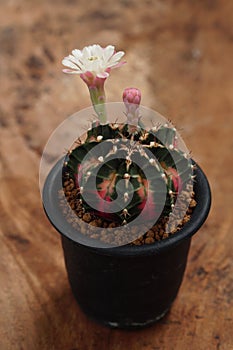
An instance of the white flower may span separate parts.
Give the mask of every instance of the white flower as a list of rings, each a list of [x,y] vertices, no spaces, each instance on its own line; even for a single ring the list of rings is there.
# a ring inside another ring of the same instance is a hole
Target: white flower
[[[62,64],[70,69],[64,69],[63,72],[73,74],[78,74],[82,75],[88,72],[99,78],[107,78],[111,69],[116,68],[120,66],[126,62],[119,62],[122,57],[123,57],[124,53],[123,51],[115,52],[115,46],[109,45],[103,49],[100,45],[94,45],[88,46],[81,50],[76,49],[71,52],[73,53],[63,59]]]

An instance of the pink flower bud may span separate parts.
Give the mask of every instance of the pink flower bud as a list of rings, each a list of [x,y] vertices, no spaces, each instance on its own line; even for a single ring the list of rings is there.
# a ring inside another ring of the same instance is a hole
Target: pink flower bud
[[[126,88],[123,93],[123,100],[126,105],[130,104],[134,104],[138,106],[139,106],[141,99],[141,93],[139,89],[135,88]]]
[[[126,112],[128,128],[129,133],[132,134],[136,132],[138,127],[140,118],[140,114],[139,107],[141,99],[141,93],[139,89],[135,88],[126,88],[123,93],[123,100],[126,108]]]

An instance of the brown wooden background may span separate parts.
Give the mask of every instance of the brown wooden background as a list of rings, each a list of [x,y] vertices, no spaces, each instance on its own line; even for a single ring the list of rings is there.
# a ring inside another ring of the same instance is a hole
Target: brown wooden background
[[[81,0],[35,1],[0,0],[0,9],[0,187],[0,238],[0,350],[7,350],[174,350],[228,350],[233,349],[233,286],[232,177],[233,125],[232,120],[233,100],[232,47],[233,35],[232,28],[233,2],[226,0],[181,1],[169,0],[138,1],[134,0],[108,1],[88,1]],[[206,173],[210,181],[213,194],[213,205],[208,221],[194,239],[182,288],[168,316],[152,327],[141,331],[128,332],[108,329],[94,323],[83,315],[72,296],[66,276],[59,236],[51,227],[43,213],[38,186],[38,167],[43,148],[52,131],[69,115],[90,104],[86,88],[77,76],[67,76],[61,73],[61,59],[75,47],[80,48],[91,43],[112,44],[126,52],[127,65],[117,71],[113,71],[106,85],[108,101],[119,101],[124,86],[138,86],[143,92],[143,104],[157,110],[175,123],[192,153]]]

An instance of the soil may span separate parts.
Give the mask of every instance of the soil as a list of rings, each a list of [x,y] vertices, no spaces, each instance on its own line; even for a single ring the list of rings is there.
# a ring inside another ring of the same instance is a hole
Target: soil
[[[60,192],[60,204],[63,214],[68,222],[78,231],[92,239],[96,239],[109,244],[121,244],[125,239],[125,234],[129,237],[128,241],[133,245],[137,245],[150,244],[167,238],[172,235],[177,234],[180,230],[190,219],[192,212],[196,205],[195,196],[193,191],[189,207],[184,217],[179,217],[179,211],[172,211],[172,217],[162,217],[144,234],[140,237],[140,232],[146,232],[142,225],[124,232],[124,237],[120,231],[117,231],[113,234],[106,233],[106,228],[115,228],[120,226],[120,224],[116,222],[111,222],[97,216],[90,212],[86,212],[78,198],[79,190],[75,186],[73,179],[67,179],[64,183],[64,188]],[[190,195],[190,191],[186,190],[183,190],[179,197],[180,203],[184,202]],[[94,229],[97,227],[103,228],[103,230],[99,233]],[[89,225],[84,225],[81,223],[88,223]]]

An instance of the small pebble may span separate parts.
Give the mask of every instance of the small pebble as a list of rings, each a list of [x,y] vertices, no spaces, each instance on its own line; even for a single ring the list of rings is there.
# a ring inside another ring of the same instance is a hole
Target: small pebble
[[[154,232],[151,230],[150,230],[146,233],[146,237],[150,238],[149,237],[155,238],[154,237]]]
[[[155,242],[153,241],[155,241],[153,237],[149,237],[145,238],[145,244],[150,244]]]
[[[95,227],[98,227],[98,223],[97,220],[93,220],[89,222],[89,224]]]
[[[89,223],[92,219],[91,214],[90,213],[87,213],[83,214],[82,218],[85,222]]]

